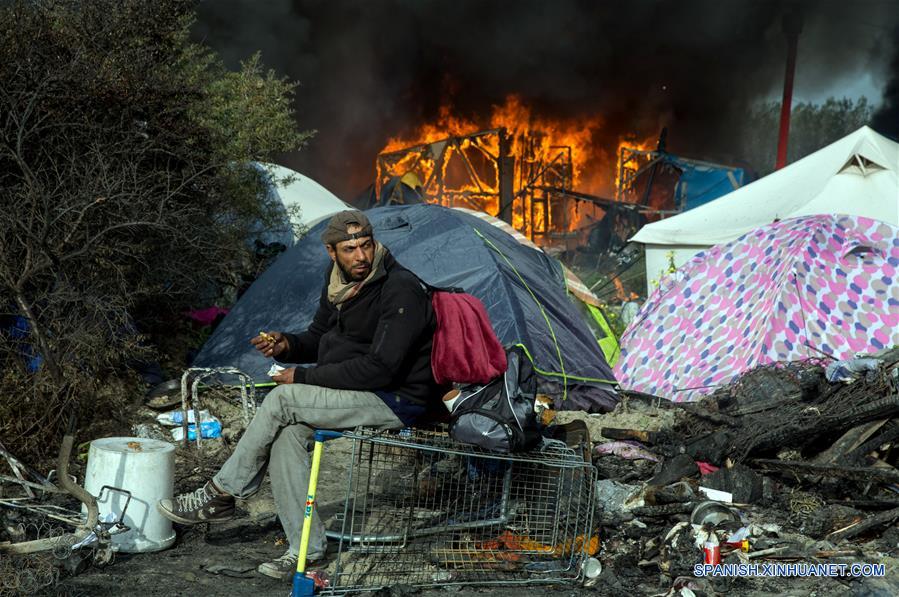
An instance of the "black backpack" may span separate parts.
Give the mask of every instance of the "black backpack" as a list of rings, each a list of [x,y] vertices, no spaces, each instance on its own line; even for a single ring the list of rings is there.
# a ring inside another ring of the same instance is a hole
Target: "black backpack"
[[[472,385],[464,386],[454,404],[450,418],[449,429],[450,437],[459,442],[477,446],[493,452],[506,453],[529,451],[540,443],[541,435],[534,407],[536,396],[537,379],[531,363],[520,347],[506,349],[508,365],[506,372],[485,385]]]

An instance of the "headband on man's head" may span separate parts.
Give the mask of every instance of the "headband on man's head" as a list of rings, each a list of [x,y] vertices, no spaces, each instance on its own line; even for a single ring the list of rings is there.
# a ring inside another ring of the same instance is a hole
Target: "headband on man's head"
[[[355,210],[352,211],[343,211],[336,214],[332,217],[321,236],[322,242],[329,245],[334,245],[340,242],[374,236],[371,224],[367,217],[361,211]],[[352,225],[359,226],[361,229],[351,234],[347,232],[347,228]]]

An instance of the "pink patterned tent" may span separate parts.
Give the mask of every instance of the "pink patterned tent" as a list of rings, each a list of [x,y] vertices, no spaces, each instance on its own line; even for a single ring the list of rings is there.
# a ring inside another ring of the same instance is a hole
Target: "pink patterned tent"
[[[700,254],[660,284],[623,335],[620,359],[614,372],[622,387],[681,401],[694,401],[759,365],[831,355],[839,359],[851,358],[856,352],[873,352],[899,343],[899,228],[864,217],[821,215],[790,219],[761,227],[728,244],[717,245]]]

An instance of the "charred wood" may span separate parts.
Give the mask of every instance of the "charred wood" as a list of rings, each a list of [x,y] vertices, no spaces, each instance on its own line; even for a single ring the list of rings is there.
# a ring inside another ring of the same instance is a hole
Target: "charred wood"
[[[829,534],[826,539],[833,542],[854,537],[869,530],[884,524],[889,523],[899,518],[899,508],[895,508],[875,515],[865,520],[858,522]]]
[[[863,482],[876,480],[891,483],[899,483],[899,471],[891,467],[849,467],[833,465],[822,465],[801,461],[785,461],[773,459],[755,459],[750,463],[764,470],[771,470],[791,473],[805,478],[826,477],[832,477],[850,479]]]

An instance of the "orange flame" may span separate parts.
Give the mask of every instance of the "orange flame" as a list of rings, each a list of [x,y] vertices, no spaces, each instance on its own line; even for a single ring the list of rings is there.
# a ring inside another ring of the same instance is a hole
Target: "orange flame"
[[[627,291],[623,283],[618,276],[611,277],[611,279],[615,287],[615,295],[618,300],[622,302],[635,300],[639,298],[637,294],[631,291]]]
[[[553,118],[538,115],[517,96],[511,95],[500,105],[493,106],[488,120],[478,121],[456,115],[450,103],[442,105],[435,120],[422,125],[412,132],[390,139],[381,153],[398,152],[412,147],[438,143],[448,138],[470,135],[479,131],[506,129],[510,154],[516,158],[513,184],[516,192],[534,183],[577,190],[585,193],[609,196],[613,195],[614,159],[597,141],[602,128],[602,117]],[[438,178],[443,185],[441,189],[461,198],[471,207],[496,215],[498,208],[499,174],[496,159],[500,154],[499,135],[493,134],[465,140],[457,146],[447,147],[432,145],[434,149],[393,155],[389,164],[379,161],[378,176],[383,183],[388,177],[415,171],[431,198],[436,194],[431,186]],[[515,201],[512,225],[527,234],[576,230],[586,215],[603,212],[591,205],[567,200],[564,209],[555,209],[540,201]],[[443,170],[435,173],[437,156],[434,152],[444,152]]]
[[[650,138],[643,141],[638,141],[632,135],[619,140],[616,156],[615,185],[616,190],[620,190],[622,183],[621,177],[623,170],[628,170],[635,171],[647,161],[640,158],[636,158],[622,163],[623,154],[621,150],[626,148],[631,150],[644,151],[654,151],[658,141],[654,138]],[[622,200],[627,200],[628,196],[622,196]]]

